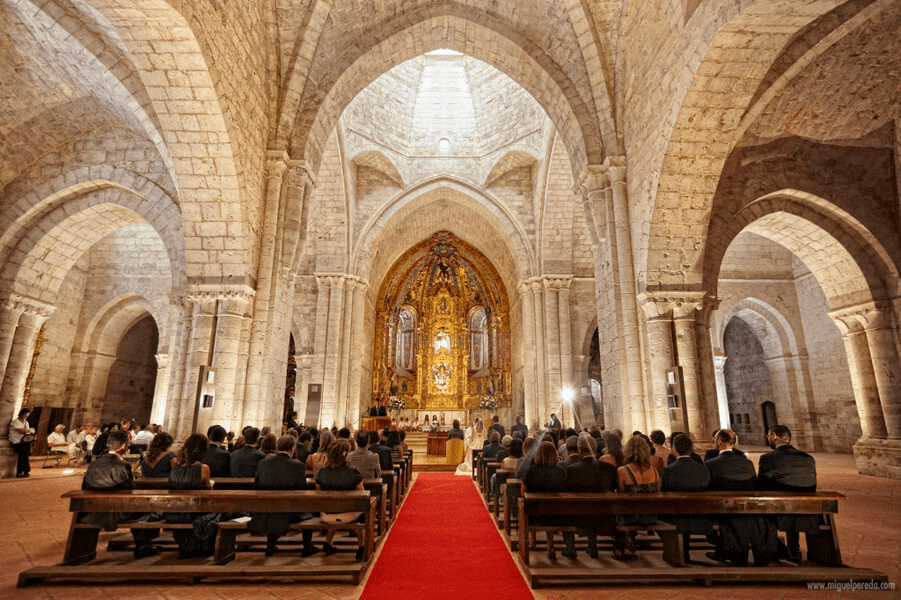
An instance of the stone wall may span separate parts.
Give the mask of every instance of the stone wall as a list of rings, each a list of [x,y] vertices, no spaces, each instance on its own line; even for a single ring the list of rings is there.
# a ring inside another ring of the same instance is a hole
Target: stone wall
[[[809,359],[810,376],[815,400],[817,422],[820,429],[825,449],[835,452],[851,452],[854,444],[861,435],[860,423],[851,382],[847,356],[838,328],[828,314],[828,305],[822,289],[814,278],[800,261],[796,261],[798,276],[796,283],[800,314],[803,321]]]

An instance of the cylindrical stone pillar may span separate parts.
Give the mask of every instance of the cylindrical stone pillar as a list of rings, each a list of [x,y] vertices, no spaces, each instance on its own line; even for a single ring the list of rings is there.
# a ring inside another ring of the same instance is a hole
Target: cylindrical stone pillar
[[[705,410],[700,382],[700,372],[697,354],[697,342],[695,336],[695,315],[700,306],[700,302],[690,300],[675,303],[674,312],[674,323],[676,346],[678,357],[678,361],[683,371],[683,390],[688,420],[687,425],[689,434],[696,439],[701,439],[706,435],[707,425],[704,414]]]
[[[869,345],[866,334],[858,325],[852,329],[846,327],[843,336],[848,362],[849,370],[863,437],[885,438],[887,433],[886,425],[883,415],[869,351]]]
[[[872,324],[865,329],[876,385],[879,395],[887,436],[891,438],[901,438],[901,366],[892,330],[885,326],[885,320],[883,312],[878,310],[878,314],[872,320]]]
[[[0,307],[0,382],[2,382],[10,354],[14,338],[20,317],[24,311],[24,307],[17,302],[11,301]]]
[[[155,355],[155,359],[157,363],[157,374],[155,382],[150,421],[151,424],[162,424],[165,413],[168,387],[170,374],[169,367],[169,355],[166,353],[160,353]]]
[[[520,307],[522,316],[523,358],[523,373],[524,415],[525,423],[532,431],[535,423],[542,424],[544,416],[539,416],[539,407],[537,402],[536,383],[537,370],[535,359],[534,314],[533,298],[530,284],[522,281],[517,288],[520,299]]]
[[[559,316],[557,297],[557,289],[551,280],[546,278],[542,281],[544,298],[544,331],[546,364],[546,396],[548,400],[548,410],[557,413],[564,426],[572,426],[572,419],[568,422],[564,421],[564,414],[561,402],[560,351]]]
[[[540,280],[534,279],[529,281],[533,298],[532,305],[534,309],[534,319],[536,370],[536,382],[537,404],[539,408],[539,425],[547,422],[550,413],[547,393],[546,350],[544,331],[544,309],[543,290]]]
[[[26,309],[20,316],[10,347],[9,356],[0,391],[0,477],[7,478],[15,474],[16,457],[8,443],[9,427],[10,423],[16,416],[22,405],[22,398],[31,364],[36,340],[41,326],[49,316]]]
[[[185,374],[186,374],[188,349],[190,338],[193,308],[193,301],[186,297],[179,297],[175,303],[178,314],[176,325],[178,330],[170,358],[170,370],[169,385],[164,416],[164,430],[175,436],[183,402]]]
[[[727,389],[725,379],[725,373],[724,369],[727,357],[723,355],[715,355],[713,359],[717,394],[717,402],[719,421],[718,428],[731,428]]]
[[[227,293],[217,300],[215,346],[213,350],[212,367],[215,372],[215,384],[216,396],[212,413],[213,423],[221,425],[228,430],[234,430],[242,426],[241,419],[243,415],[241,406],[236,406],[235,389],[235,380],[239,366],[239,355],[243,326],[252,298],[251,289],[244,292]]]

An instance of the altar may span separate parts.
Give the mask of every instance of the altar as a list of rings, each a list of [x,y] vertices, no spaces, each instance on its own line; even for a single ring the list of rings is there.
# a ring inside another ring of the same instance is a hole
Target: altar
[[[425,428],[425,422],[431,423],[436,416],[439,424],[439,430],[446,432],[451,428],[454,420],[459,420],[461,428],[465,429],[468,425],[468,417],[469,411],[465,410],[431,409],[417,409],[414,416],[422,428]]]

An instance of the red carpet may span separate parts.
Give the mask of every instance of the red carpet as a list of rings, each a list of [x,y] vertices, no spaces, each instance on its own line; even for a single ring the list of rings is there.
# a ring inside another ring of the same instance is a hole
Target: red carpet
[[[456,476],[452,474],[421,473],[407,497],[369,578],[361,598],[377,600],[427,599],[444,598],[458,600],[477,598],[494,600],[531,598],[532,594],[521,575],[469,477]]]

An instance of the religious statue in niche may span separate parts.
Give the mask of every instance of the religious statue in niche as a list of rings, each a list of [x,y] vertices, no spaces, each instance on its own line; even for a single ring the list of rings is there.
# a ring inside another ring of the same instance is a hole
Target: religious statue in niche
[[[436,353],[443,349],[449,352],[451,351],[451,340],[449,335],[442,329],[435,337],[434,345],[434,349],[435,353]]]
[[[442,362],[437,364],[434,369],[433,373],[436,389],[441,393],[449,393],[450,389],[451,375],[451,371],[447,364]]]

